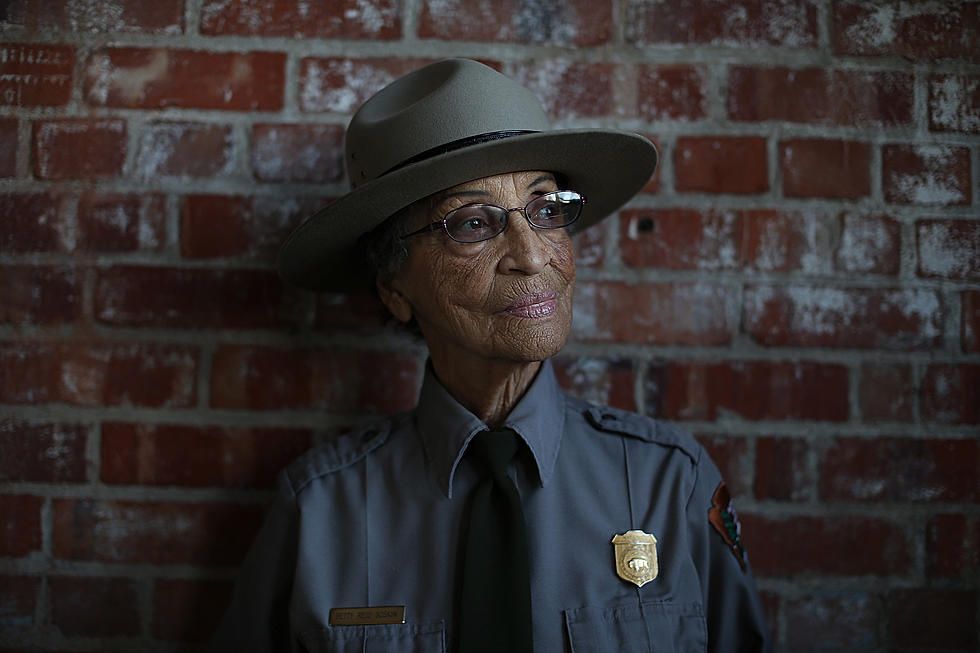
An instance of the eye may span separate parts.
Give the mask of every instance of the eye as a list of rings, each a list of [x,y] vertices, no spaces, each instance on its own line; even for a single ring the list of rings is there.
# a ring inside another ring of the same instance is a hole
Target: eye
[[[503,209],[490,205],[475,204],[462,207],[451,212],[446,216],[446,227],[451,238],[461,242],[476,242],[490,238],[498,234],[502,229],[506,217],[501,215]]]

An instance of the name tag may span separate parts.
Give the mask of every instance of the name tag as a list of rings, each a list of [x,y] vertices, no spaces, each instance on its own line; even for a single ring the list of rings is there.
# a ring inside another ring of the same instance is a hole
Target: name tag
[[[356,625],[405,624],[405,606],[379,606],[377,607],[366,607],[334,608],[329,611],[329,626]]]

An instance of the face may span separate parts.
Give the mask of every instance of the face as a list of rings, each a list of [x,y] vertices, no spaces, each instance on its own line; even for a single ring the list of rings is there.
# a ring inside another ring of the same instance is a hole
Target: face
[[[382,299],[396,317],[405,322],[415,317],[428,345],[433,361],[462,361],[469,357],[527,363],[551,357],[563,347],[570,330],[575,269],[572,244],[565,229],[542,230],[532,228],[521,212],[510,213],[505,231],[492,239],[476,243],[454,242],[442,229],[411,237],[407,262],[387,286],[379,284]],[[447,212],[470,203],[491,203],[507,208],[522,207],[535,198],[558,189],[553,174],[527,171],[488,177],[459,185],[432,197],[411,227],[412,231],[444,217]]]

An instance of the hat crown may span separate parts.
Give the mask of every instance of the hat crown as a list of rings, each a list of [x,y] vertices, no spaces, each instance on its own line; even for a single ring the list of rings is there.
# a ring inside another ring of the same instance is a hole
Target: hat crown
[[[551,125],[538,99],[531,91],[486,65],[467,59],[449,59],[425,66],[391,83],[366,101],[351,120],[346,137],[346,160],[350,184],[352,188],[379,177],[410,159],[458,141],[496,132],[521,131],[546,131]]]

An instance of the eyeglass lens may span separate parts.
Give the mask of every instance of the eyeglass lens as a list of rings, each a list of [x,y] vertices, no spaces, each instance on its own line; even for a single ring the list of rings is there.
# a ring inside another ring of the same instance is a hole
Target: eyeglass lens
[[[445,224],[446,230],[452,239],[461,242],[477,242],[494,237],[504,230],[510,211],[502,207],[489,204],[471,204],[451,211],[446,217]],[[524,208],[524,212],[531,224],[540,229],[554,229],[568,226],[578,218],[584,202],[582,196],[573,191],[556,191],[541,196],[533,200]]]

